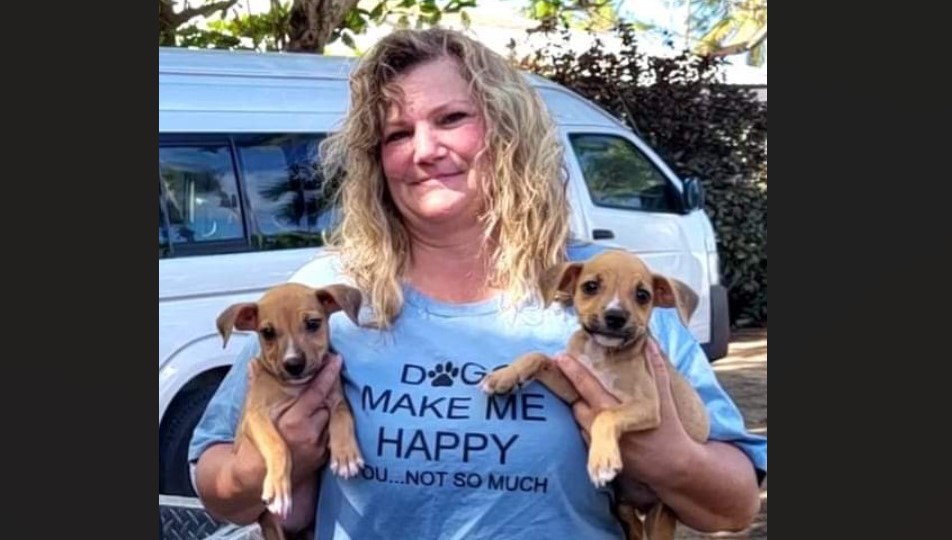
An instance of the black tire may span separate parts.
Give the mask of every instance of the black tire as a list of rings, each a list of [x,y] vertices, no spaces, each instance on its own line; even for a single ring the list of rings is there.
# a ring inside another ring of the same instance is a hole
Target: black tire
[[[727,289],[720,285],[711,286],[711,340],[707,343],[701,345],[710,362],[713,362],[727,356],[730,339],[730,321]]]
[[[197,496],[192,486],[187,458],[188,446],[194,429],[203,414],[208,403],[218,387],[218,383],[200,386],[176,399],[168,411],[160,433],[159,449],[160,455],[160,475],[159,490],[160,494],[193,497]]]

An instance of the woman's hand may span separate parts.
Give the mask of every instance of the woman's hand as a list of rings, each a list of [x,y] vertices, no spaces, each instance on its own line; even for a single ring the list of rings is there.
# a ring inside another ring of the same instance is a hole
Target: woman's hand
[[[670,388],[670,380],[665,359],[653,340],[649,339],[646,346],[649,368],[657,386],[660,403],[661,423],[658,428],[645,431],[624,433],[619,440],[623,465],[621,476],[651,484],[659,479],[668,479],[682,475],[692,453],[697,451],[698,444],[690,439],[679,418]],[[563,354],[556,357],[556,362],[578,391],[581,397],[573,406],[573,412],[587,442],[590,442],[590,431],[592,423],[600,411],[622,404],[619,400],[606,390],[590,371],[569,355]]]
[[[332,390],[339,377],[342,362],[338,356],[332,355],[314,378],[296,399],[289,403],[284,410],[278,412],[277,427],[291,453],[292,468],[292,484],[296,484],[306,477],[312,476],[326,463],[328,434],[327,427],[329,416],[329,402]],[[235,455],[234,475],[240,484],[260,487],[264,479],[266,470],[264,461],[257,449],[247,441],[241,444]],[[249,374],[249,385],[253,383],[257,368],[252,364]]]
[[[742,530],[751,523],[760,507],[759,492],[752,463],[740,449],[728,443],[713,441],[700,444],[690,438],[679,418],[671,391],[668,361],[653,340],[649,339],[646,347],[649,369],[655,380],[659,396],[661,423],[656,429],[624,433],[619,439],[623,468],[618,478],[618,486],[622,495],[646,493],[638,485],[644,483],[677,514],[680,521],[699,531]],[[599,412],[620,404],[584,366],[566,353],[555,357],[557,364],[582,397],[573,405],[573,412],[587,443],[592,423]]]
[[[332,393],[339,378],[342,360],[333,355],[298,397],[283,410],[278,412],[277,427],[292,453],[292,514],[284,521],[287,530],[295,530],[313,521],[316,509],[317,472],[327,461],[329,399],[335,399]],[[266,508],[261,498],[266,469],[264,461],[257,449],[248,441],[243,441],[235,452],[232,444],[219,444],[209,447],[199,459],[196,471],[196,484],[203,503],[213,516],[238,524],[253,523]],[[249,384],[253,379],[256,370],[249,366]]]

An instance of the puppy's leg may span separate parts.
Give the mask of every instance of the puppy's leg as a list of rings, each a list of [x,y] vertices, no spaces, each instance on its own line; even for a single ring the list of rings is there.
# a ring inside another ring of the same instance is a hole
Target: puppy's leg
[[[569,405],[574,404],[580,397],[576,389],[564,374],[550,358],[541,353],[529,353],[520,357],[510,365],[490,373],[485,376],[480,386],[484,392],[492,394],[503,394],[509,392],[517,385],[532,379],[538,380],[558,397]]]
[[[660,502],[648,511],[645,520],[645,528],[648,540],[674,540],[677,521],[675,515],[671,509]]]
[[[291,489],[291,463],[289,450],[276,427],[268,416],[259,410],[253,409],[248,416],[245,428],[250,439],[262,456],[265,462],[267,472],[262,486],[262,500],[267,506],[269,511],[276,514],[282,518],[286,518],[290,515],[292,502]]]
[[[546,361],[535,374],[535,378],[562,400],[569,405],[573,404],[581,398],[575,387],[556,364],[551,361]]]
[[[508,366],[487,374],[480,386],[483,391],[490,394],[508,393],[518,385],[534,377],[539,370],[551,361],[545,354],[534,352],[520,356]]]
[[[621,521],[627,534],[627,540],[644,540],[644,526],[633,505],[621,502],[616,504],[615,511],[619,520]]]
[[[264,540],[287,540],[281,525],[281,520],[275,515],[268,511],[264,511],[258,520],[258,523]]]
[[[364,463],[355,434],[353,413],[344,394],[339,380],[334,388],[338,403],[332,407],[328,430],[329,429],[330,466],[331,471],[344,478],[349,478],[357,475]]]
[[[288,540],[314,540],[314,533],[313,528],[306,530],[295,533],[289,536]]]
[[[656,428],[660,423],[660,405],[656,389],[651,385],[645,385],[645,389],[654,389],[653,396],[616,407],[607,409],[598,414],[592,424],[588,466],[590,477],[595,485],[600,487],[613,480],[622,468],[622,464],[618,439],[622,433],[629,431],[638,431]]]

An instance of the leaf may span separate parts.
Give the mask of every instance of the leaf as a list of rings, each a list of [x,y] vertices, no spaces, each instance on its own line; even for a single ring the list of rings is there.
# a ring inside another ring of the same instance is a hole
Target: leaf
[[[386,0],[381,0],[370,12],[369,16],[373,21],[379,22],[382,18],[386,4]]]

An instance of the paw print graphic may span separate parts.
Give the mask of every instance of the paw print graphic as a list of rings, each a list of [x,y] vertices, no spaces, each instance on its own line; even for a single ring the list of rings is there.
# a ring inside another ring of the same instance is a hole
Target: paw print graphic
[[[442,364],[439,364],[433,369],[428,372],[428,376],[431,380],[431,386],[437,387],[446,386],[452,386],[455,378],[459,375],[459,368],[453,366],[452,362],[448,361]]]

